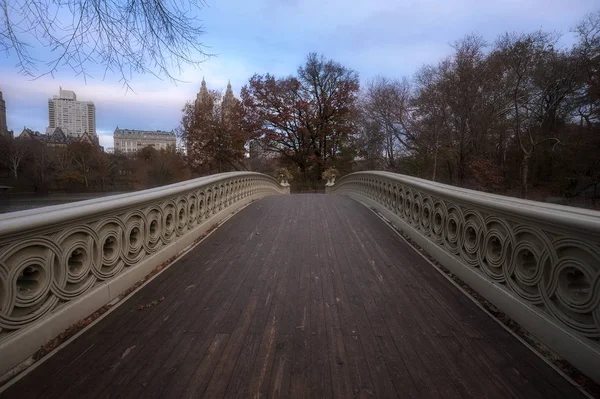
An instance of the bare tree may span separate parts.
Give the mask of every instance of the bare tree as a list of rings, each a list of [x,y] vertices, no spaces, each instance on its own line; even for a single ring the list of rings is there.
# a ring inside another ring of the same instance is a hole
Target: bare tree
[[[117,166],[116,159],[113,155],[105,153],[101,151],[97,151],[93,154],[94,160],[93,158],[96,173],[101,183],[101,187],[102,191],[106,191],[106,183],[113,173],[114,170]]]
[[[576,27],[575,31],[579,40],[573,51],[578,67],[578,80],[581,86],[577,98],[577,110],[580,117],[585,120],[588,126],[595,124],[600,124],[600,11],[590,14]]]
[[[6,165],[13,174],[16,181],[19,177],[18,172],[21,165],[28,155],[29,153],[26,141],[15,139],[11,139],[4,137],[0,137],[0,162]]]
[[[508,33],[502,36],[496,44],[495,55],[503,64],[506,72],[509,76],[509,83],[512,108],[510,116],[513,123],[513,131],[518,143],[521,154],[521,194],[522,198],[527,198],[530,159],[538,146],[547,142],[551,142],[555,145],[561,143],[557,137],[545,137],[541,134],[541,128],[550,112],[554,112],[564,99],[570,88],[567,76],[559,74],[544,78],[536,83],[536,74],[548,67],[547,60],[555,55],[554,44],[557,38],[553,35],[541,31],[528,34],[520,34]]]
[[[127,87],[133,73],[148,73],[174,80],[174,70],[180,70],[183,65],[197,65],[207,57],[200,39],[204,31],[196,14],[204,5],[203,0],[191,0],[184,2],[173,0],[150,0],[136,1],[114,0],[62,0],[58,1],[0,0],[0,50],[17,57],[19,71],[26,75],[37,77],[53,73],[66,66],[85,79],[89,76],[88,67],[95,65],[103,65],[105,77],[108,72],[117,73]],[[46,57],[39,59],[40,53],[32,54],[31,49],[35,42],[49,50]],[[37,70],[41,64],[43,69]]]
[[[29,140],[29,148],[34,174],[33,178],[36,190],[46,182],[52,165],[52,150],[44,144],[35,140]]]
[[[447,146],[446,139],[448,138],[446,117],[447,111],[440,88],[441,71],[438,67],[422,67],[415,77],[416,87],[416,92],[413,102],[414,110],[413,115],[415,119],[414,126],[418,136],[418,149],[427,154],[433,153],[433,163],[431,175],[431,179],[435,182],[437,173],[440,150],[442,147]]]
[[[95,155],[99,150],[93,146],[87,143],[83,142],[76,142],[71,144],[70,144],[68,149],[72,154],[72,158],[79,170],[83,178],[86,189],[89,188],[89,179],[92,172],[94,161]]]
[[[388,169],[394,170],[397,156],[399,152],[414,149],[415,136],[410,123],[411,88],[407,79],[397,80],[393,80],[379,76],[369,82],[366,90],[364,104],[367,115],[383,129],[383,147],[385,154]]]
[[[58,148],[53,151],[52,163],[58,171],[62,173],[70,169],[73,163],[73,152],[65,148]]]

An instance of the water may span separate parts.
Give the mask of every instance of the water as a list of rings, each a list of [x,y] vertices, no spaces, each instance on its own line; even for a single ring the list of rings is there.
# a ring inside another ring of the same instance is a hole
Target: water
[[[70,194],[64,193],[37,195],[33,194],[7,193],[0,193],[0,214],[55,205],[103,197],[112,195],[123,194],[120,192],[109,192],[105,193],[88,193]]]

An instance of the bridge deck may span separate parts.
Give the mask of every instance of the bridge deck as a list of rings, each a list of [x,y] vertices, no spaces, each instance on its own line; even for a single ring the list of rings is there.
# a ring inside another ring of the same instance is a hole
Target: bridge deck
[[[497,324],[389,230],[387,226],[363,206],[347,198],[322,195],[295,195],[268,198],[252,204],[96,325],[7,390],[5,397],[83,398],[102,397],[253,397],[259,394],[270,397],[471,397],[576,398],[582,394]]]

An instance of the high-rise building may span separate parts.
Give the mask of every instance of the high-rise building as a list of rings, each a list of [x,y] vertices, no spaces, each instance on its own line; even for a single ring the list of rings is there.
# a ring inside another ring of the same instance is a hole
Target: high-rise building
[[[3,98],[2,92],[0,90],[0,136],[8,136],[9,134],[7,125],[6,112],[6,104]]]
[[[48,131],[54,131],[55,127],[60,127],[67,136],[75,137],[79,137],[86,132],[96,137],[96,131],[95,108],[94,103],[90,101],[77,101],[76,94],[72,91],[59,88],[59,95],[48,100],[48,106],[49,124]]]
[[[114,153],[134,153],[148,146],[152,147],[158,150],[171,148],[176,149],[176,135],[172,132],[162,131],[158,130],[154,131],[150,131],[123,129],[117,127],[113,134],[114,142]]]

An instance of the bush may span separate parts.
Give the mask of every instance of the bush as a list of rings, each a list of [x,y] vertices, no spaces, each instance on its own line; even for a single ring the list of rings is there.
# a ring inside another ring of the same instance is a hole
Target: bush
[[[280,182],[283,180],[289,182],[293,180],[293,176],[290,171],[286,168],[280,167],[281,168],[276,168],[274,172],[274,177]]]
[[[330,168],[328,169],[322,173],[322,179],[329,181],[333,180],[339,176],[339,173],[337,169],[334,168]]]

